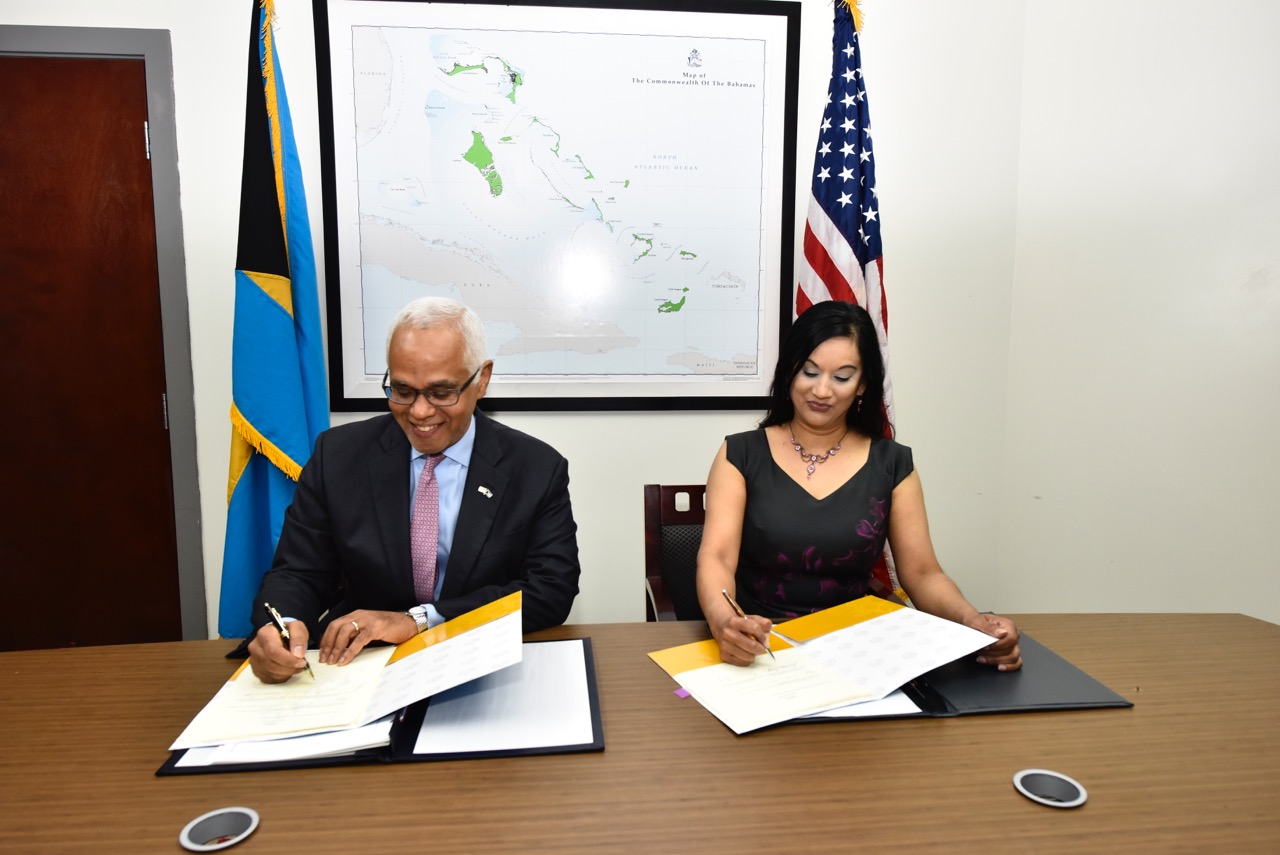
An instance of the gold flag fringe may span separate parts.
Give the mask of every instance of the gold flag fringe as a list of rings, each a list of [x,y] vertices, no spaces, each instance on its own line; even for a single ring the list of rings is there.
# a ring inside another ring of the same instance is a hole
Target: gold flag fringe
[[[258,452],[265,456],[292,480],[297,481],[303,468],[258,431],[243,415],[234,403],[231,407],[230,416],[233,428],[242,438]]]

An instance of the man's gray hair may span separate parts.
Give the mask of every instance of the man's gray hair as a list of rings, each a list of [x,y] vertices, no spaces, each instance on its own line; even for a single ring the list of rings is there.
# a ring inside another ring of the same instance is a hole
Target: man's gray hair
[[[416,299],[403,307],[393,319],[386,341],[388,363],[391,343],[396,332],[403,328],[428,329],[440,326],[451,326],[463,335],[464,343],[464,360],[471,369],[478,368],[486,359],[486,341],[482,323],[477,315],[467,306],[449,298],[428,296]]]

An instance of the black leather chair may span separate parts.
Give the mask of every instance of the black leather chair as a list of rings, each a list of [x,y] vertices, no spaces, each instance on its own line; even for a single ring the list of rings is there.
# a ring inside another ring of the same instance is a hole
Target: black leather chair
[[[645,570],[646,578],[646,612],[648,621],[673,620],[704,620],[696,595],[696,566],[705,518],[705,484],[673,486],[650,484],[644,486]]]

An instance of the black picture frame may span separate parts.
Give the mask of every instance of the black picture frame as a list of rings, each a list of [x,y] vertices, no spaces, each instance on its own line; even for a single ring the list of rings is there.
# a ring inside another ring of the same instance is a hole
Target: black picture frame
[[[338,412],[378,412],[387,406],[379,385],[386,360],[370,352],[375,342],[364,329],[376,325],[364,315],[368,303],[362,302],[360,253],[363,212],[339,201],[358,196],[353,154],[357,130],[354,120],[355,85],[339,93],[339,75],[354,77],[354,53],[335,57],[334,37],[352,33],[354,26],[384,26],[389,17],[410,28],[431,28],[439,18],[455,21],[464,13],[481,32],[502,25],[516,9],[545,23],[547,33],[559,35],[584,15],[594,27],[616,15],[621,23],[615,35],[629,35],[637,15],[663,27],[668,38],[682,38],[681,25],[709,39],[718,31],[758,30],[764,58],[759,77],[763,101],[759,152],[761,161],[757,353],[743,364],[750,377],[689,372],[668,378],[636,373],[609,375],[570,371],[549,379],[513,374],[511,382],[504,382],[502,355],[496,356],[494,378],[480,407],[487,411],[610,411],[745,410],[764,409],[779,342],[791,323],[794,286],[795,136],[799,66],[800,3],[772,0],[663,2],[583,0],[313,0],[323,185],[324,259],[331,410]]]

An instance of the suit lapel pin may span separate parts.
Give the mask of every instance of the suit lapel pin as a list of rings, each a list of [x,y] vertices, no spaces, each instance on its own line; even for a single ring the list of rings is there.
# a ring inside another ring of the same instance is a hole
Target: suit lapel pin
[[[478,492],[482,494],[487,498],[492,498],[493,494],[487,487],[483,486],[478,486]]]

